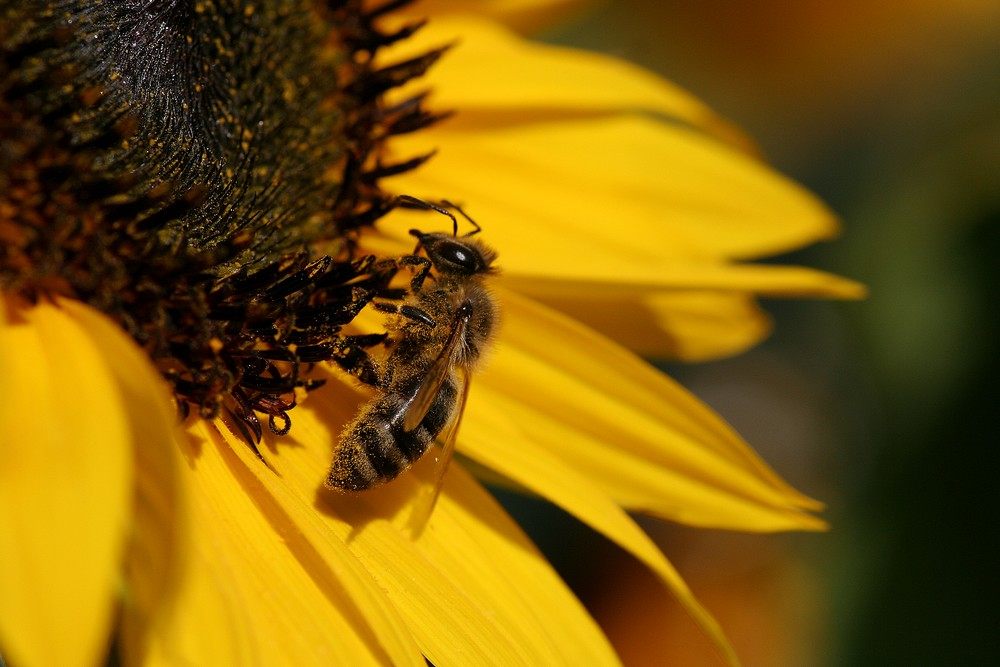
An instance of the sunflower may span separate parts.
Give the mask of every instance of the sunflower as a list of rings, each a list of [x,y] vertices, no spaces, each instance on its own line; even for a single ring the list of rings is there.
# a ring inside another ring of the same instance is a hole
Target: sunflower
[[[736,353],[767,335],[757,296],[857,297],[857,285],[810,269],[742,263],[831,236],[837,225],[819,201],[766,167],[744,136],[692,97],[649,73],[612,58],[528,42],[502,24],[524,26],[567,3],[529,3],[512,12],[493,2],[480,17],[447,13],[447,5],[363,7],[359,2],[47,3],[0,2],[0,288],[0,408],[6,430],[0,448],[0,654],[17,666],[102,664],[112,650],[123,664],[616,664],[616,653],[597,625],[511,518],[460,461],[450,466],[434,511],[418,531],[412,526],[438,470],[430,455],[393,481],[363,493],[340,493],[323,485],[344,426],[372,396],[370,373],[385,372],[400,314],[384,320],[374,305],[417,289],[404,281],[415,255],[405,230],[434,226],[434,216],[401,207],[398,195],[460,205],[500,254],[501,276],[488,276],[504,314],[490,362],[472,381],[457,451],[498,480],[553,502],[637,557],[690,612],[730,663],[738,662],[719,628],[628,511],[698,526],[755,531],[822,530],[818,504],[787,486],[718,416],[636,355],[698,360]]]

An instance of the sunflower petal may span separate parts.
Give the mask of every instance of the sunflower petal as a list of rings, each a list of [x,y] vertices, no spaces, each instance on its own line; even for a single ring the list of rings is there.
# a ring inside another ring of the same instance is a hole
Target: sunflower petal
[[[44,301],[32,307],[6,295],[0,303],[0,421],[6,428],[0,439],[0,553],[4,554],[0,577],[0,644],[13,665],[101,665],[110,644],[112,615],[118,596],[118,576],[129,520],[133,479],[131,445],[126,402],[91,331],[55,306]]]
[[[403,9],[403,14],[419,18],[434,16],[436,21],[442,20],[450,13],[459,13],[473,11],[478,16],[487,17],[521,31],[534,31],[552,24],[574,12],[592,0],[421,0]]]
[[[264,665],[379,664],[420,665],[424,663],[401,621],[396,617],[371,578],[341,544],[317,525],[315,508],[303,498],[293,498],[251,452],[246,443],[204,421],[196,421],[189,426],[189,440],[185,451],[192,468],[194,534],[193,575],[186,578],[181,592],[185,613],[174,617],[160,630],[151,664],[245,664],[249,661]],[[212,627],[235,628],[221,656]]]
[[[265,659],[274,655],[266,651],[258,656],[253,624],[249,621],[237,588],[232,581],[234,576],[229,567],[235,565],[211,531],[204,527],[212,524],[212,519],[193,509],[190,513],[191,527],[182,543],[174,545],[174,550],[184,559],[185,569],[171,600],[178,613],[160,614],[149,626],[143,625],[144,617],[131,614],[124,619],[123,656],[125,664],[131,667],[171,667],[175,665],[266,665]]]
[[[640,273],[622,248],[605,248],[601,258],[586,264],[548,266],[540,264],[534,275],[504,272],[497,284],[531,297],[576,318],[633,351],[649,357],[698,361],[719,358],[742,352],[763,339],[772,330],[769,318],[757,305],[753,295],[772,297],[807,296],[849,299],[863,297],[866,288],[853,281],[809,268],[765,265],[732,264],[716,259],[671,258]],[[380,233],[365,235],[365,252],[393,256],[412,251],[412,243],[402,230],[433,223],[415,211],[396,210]]]
[[[177,424],[177,415],[169,400],[170,390],[159,373],[129,336],[105,316],[77,302],[65,300],[60,305],[90,333],[127,402],[131,442],[134,449],[136,479],[131,540],[125,561],[126,594],[123,601],[121,638],[124,661],[129,664],[140,664],[145,653],[148,634],[161,617],[177,613],[176,598],[187,555],[189,522],[187,496],[179,445],[182,434]],[[214,641],[222,643],[222,632],[216,631]]]
[[[463,451],[480,463],[507,477],[525,488],[552,502],[619,545],[649,567],[700,626],[729,664],[738,665],[739,661],[717,622],[697,600],[674,567],[635,522],[597,485],[592,482],[595,477],[581,474],[529,440],[519,441],[517,447],[497,448],[497,439],[479,431],[462,437]]]
[[[582,291],[616,300],[638,292],[642,296],[658,290],[712,290],[745,293],[774,298],[805,297],[856,299],[865,296],[865,288],[856,282],[831,274],[804,267],[723,263],[719,261],[687,260],[680,258],[665,258],[662,266],[629,267],[625,257],[610,250],[601,266],[573,267],[568,263],[562,267],[540,267],[539,273],[532,275],[517,273],[504,277],[509,287],[538,295],[572,297]],[[649,270],[644,277],[641,272],[644,268]],[[572,270],[576,275],[569,277]]]
[[[295,425],[290,436],[276,442],[276,453],[267,460],[282,479],[306,497],[316,497],[327,524],[369,568],[409,626],[424,654],[434,665],[493,664],[616,664],[618,660],[598,627],[513,522],[480,487],[454,465],[430,522],[417,541],[412,538],[407,520],[422,485],[431,483],[434,463],[430,456],[389,485],[360,494],[344,495],[317,489],[330,462],[330,450],[315,444],[332,441],[352,411],[351,402],[327,392],[316,392],[294,412]]]
[[[820,507],[782,481],[721,419],[689,393],[633,355],[576,322],[522,298],[504,294],[507,322],[494,361],[473,390],[463,431],[482,429],[502,441],[530,440],[550,450],[571,467],[589,476],[624,506],[692,525],[758,531],[823,528],[823,522],[801,511]],[[530,404],[522,399],[527,385],[534,396]]]
[[[484,127],[452,121],[428,132],[398,137],[392,147],[401,157],[422,154],[436,148],[440,152],[419,170],[390,180],[394,189],[416,196],[470,202],[469,212],[488,229],[492,241],[503,250],[505,269],[510,273],[545,273],[578,277],[590,267],[643,283],[675,258],[748,258],[787,251],[835,234],[838,227],[832,214],[813,196],[758,161],[698,133],[640,116],[616,116]],[[622,259],[605,265],[609,255]]]
[[[753,297],[737,292],[687,290],[646,292],[629,290],[620,291],[607,289],[590,291],[583,289],[569,290],[570,283],[562,283],[567,289],[553,290],[540,294],[531,289],[522,290],[544,305],[551,307],[612,339],[620,345],[646,358],[659,359],[674,359],[693,362],[722,358],[740,353],[754,346],[770,334],[772,327],[770,318],[758,305]]]
[[[752,143],[743,133],[721,118],[693,95],[651,72],[624,60],[583,50],[541,44],[523,39],[494,22],[467,16],[437,18],[408,40],[386,54],[385,59],[402,60],[450,43],[458,45],[428,73],[427,78],[399,91],[399,98],[412,94],[413,88],[430,86],[434,91],[434,107],[460,110],[460,117],[474,123],[488,120],[520,123],[553,116],[565,118],[625,111],[651,112],[705,130],[746,150]]]
[[[771,330],[769,317],[757,307],[754,295],[771,297],[810,296],[841,298],[859,298],[865,290],[856,283],[830,274],[798,267],[735,265],[716,263],[687,264],[678,261],[678,266],[665,268],[659,276],[660,285],[648,286],[620,283],[617,276],[607,275],[605,282],[513,275],[504,277],[503,285],[552,306],[610,337],[629,349],[645,356],[699,361],[723,357],[744,351],[764,338]]]

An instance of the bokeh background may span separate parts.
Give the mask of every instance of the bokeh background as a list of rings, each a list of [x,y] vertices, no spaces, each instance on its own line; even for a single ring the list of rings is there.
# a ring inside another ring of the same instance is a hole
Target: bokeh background
[[[619,0],[596,5],[540,36],[548,41],[616,54],[655,70],[687,88],[751,133],[774,165],[820,195],[844,220],[843,238],[774,261],[817,266],[867,283],[871,298],[855,303],[767,302],[777,327],[770,340],[741,357],[696,366],[665,365],[668,371],[721,413],[794,485],[829,504],[830,533],[764,536],[690,530],[655,522],[643,523],[727,630],[748,667],[965,666],[1000,664],[997,494],[1000,393],[1000,7],[998,0],[755,0]],[[508,502],[609,631],[631,665],[661,664],[662,655],[681,666],[719,664],[706,642],[637,563],[543,504],[521,499]]]

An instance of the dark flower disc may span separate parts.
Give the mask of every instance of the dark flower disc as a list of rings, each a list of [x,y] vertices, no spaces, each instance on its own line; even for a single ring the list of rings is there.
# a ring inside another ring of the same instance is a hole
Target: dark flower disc
[[[378,159],[382,143],[391,135],[417,130],[442,116],[424,110],[420,95],[390,107],[382,103],[383,93],[423,73],[441,54],[437,52],[377,70],[372,63],[376,50],[412,34],[417,25],[388,34],[374,27],[377,17],[405,3],[393,2],[365,14],[360,2],[139,0],[71,1],[0,0],[0,288],[33,300],[58,295],[79,299],[110,315],[144,347],[171,384],[183,413],[192,405],[207,419],[229,409],[253,442],[262,432],[256,412],[265,414],[274,433],[287,433],[296,396],[319,385],[305,371],[316,361],[333,361],[362,374],[359,350],[381,343],[380,336],[348,337],[342,330],[372,298],[386,292],[395,266],[355,252],[357,231],[382,217],[398,201],[380,188],[378,179],[420,166],[427,155],[388,165]]]

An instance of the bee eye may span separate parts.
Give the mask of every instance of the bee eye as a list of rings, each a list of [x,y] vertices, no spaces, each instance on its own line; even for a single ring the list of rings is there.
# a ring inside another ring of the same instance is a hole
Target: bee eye
[[[470,273],[481,272],[484,268],[482,259],[479,253],[463,244],[448,241],[444,241],[436,250],[436,254],[442,259],[461,268]]]

